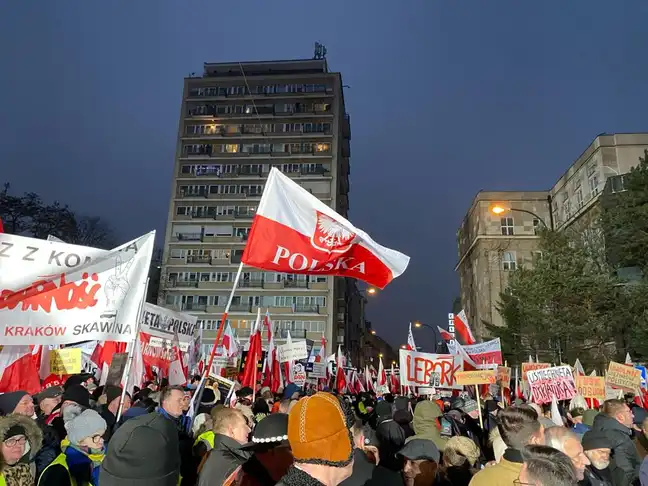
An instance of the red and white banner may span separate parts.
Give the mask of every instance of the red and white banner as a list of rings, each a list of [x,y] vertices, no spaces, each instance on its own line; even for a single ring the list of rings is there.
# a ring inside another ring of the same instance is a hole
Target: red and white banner
[[[41,391],[41,386],[38,368],[36,366],[33,359],[30,347],[26,345],[24,346],[0,346],[0,394],[21,390],[33,395]]]
[[[145,296],[145,284],[149,271],[155,236],[154,231],[110,251],[0,233],[0,342],[7,345],[38,344],[66,344],[89,340],[129,341],[135,338],[135,325],[140,305]]]
[[[409,257],[399,252],[379,245],[365,232],[355,227],[351,223],[274,167],[270,173],[254,219],[242,260],[247,265],[275,272],[283,272],[299,274],[334,275],[359,279],[377,287],[382,288],[405,271],[409,262]]]
[[[463,360],[458,356],[418,352],[401,349],[399,350],[400,366],[400,383],[402,386],[419,387],[428,387],[458,389],[462,389],[462,386],[456,384],[455,375],[456,371],[463,371]]]
[[[502,365],[503,361],[501,349],[501,343],[499,338],[481,343],[462,346],[464,350],[476,365],[489,364],[495,364]],[[448,347],[451,354],[458,354],[455,350],[457,346],[455,343],[448,343]]]

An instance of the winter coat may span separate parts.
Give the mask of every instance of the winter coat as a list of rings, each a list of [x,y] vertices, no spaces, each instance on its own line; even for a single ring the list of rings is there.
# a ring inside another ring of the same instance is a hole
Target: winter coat
[[[36,422],[42,432],[43,440],[41,449],[39,450],[34,459],[36,467],[36,477],[38,478],[46,467],[60,454],[60,441],[57,432],[50,426],[46,424],[44,417],[39,417]]]
[[[641,460],[638,453],[632,438],[632,431],[614,419],[600,413],[595,419],[591,430],[604,432],[611,441],[613,446],[611,455],[613,464],[623,472],[623,477],[619,479],[622,484],[616,484],[616,486],[626,486],[633,483],[638,479],[641,465]]]
[[[584,479],[578,483],[578,486],[616,486],[613,478],[613,474],[609,467],[603,470],[599,470],[591,466],[586,466],[584,474]]]
[[[195,463],[192,452],[193,444],[193,440],[188,432],[190,419],[185,415],[178,417],[174,417],[168,414],[163,408],[159,408],[157,412],[172,422],[178,431],[179,445],[179,453],[181,462],[180,475],[182,479],[181,485],[185,486],[189,485],[193,486],[197,478],[197,473],[195,467]]]
[[[442,415],[441,409],[437,403],[433,401],[420,401],[417,405],[414,412],[413,427],[415,434],[407,440],[420,439],[432,440],[441,452],[444,450],[447,440],[441,436],[437,421]]]
[[[230,437],[220,434],[215,434],[214,441],[214,446],[205,461],[199,476],[198,486],[207,486],[219,484],[224,484],[226,479],[232,476],[250,457],[250,453],[240,449],[240,444]]]
[[[4,437],[11,427],[20,426],[25,430],[25,434],[30,448],[28,453],[16,464],[12,466],[6,464],[0,452],[0,475],[7,484],[19,486],[30,486],[35,483],[36,473],[36,467],[34,460],[42,445],[42,432],[34,419],[20,415],[14,414],[0,417],[0,437]]]
[[[369,461],[365,453],[359,449],[354,450],[354,462],[352,475],[341,483],[340,486],[403,486],[403,481],[402,476],[397,472],[388,469],[381,466],[377,466]]]
[[[305,472],[293,466],[291,466],[285,476],[278,482],[276,486],[324,486],[322,483]]]
[[[502,458],[497,464],[486,467],[476,474],[475,474],[470,482],[470,486],[512,486],[515,480],[519,480],[519,476],[523,463],[521,452],[517,450],[509,448],[505,452]]]

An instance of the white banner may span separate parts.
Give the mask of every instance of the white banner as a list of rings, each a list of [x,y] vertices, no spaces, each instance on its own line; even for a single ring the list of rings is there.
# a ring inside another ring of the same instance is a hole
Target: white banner
[[[292,361],[296,361],[308,358],[308,352],[307,348],[306,341],[302,340],[300,341],[294,341],[291,343],[277,346],[277,354],[279,362],[282,363]]]
[[[468,345],[462,346],[464,350],[476,365],[487,364],[492,364],[503,365],[500,337],[492,340],[472,345]],[[458,354],[456,342],[448,343],[448,349],[451,354]]]
[[[410,386],[415,387],[424,386],[440,388],[462,389],[462,386],[456,384],[455,373],[463,370],[463,361],[460,357],[451,355],[444,355],[411,351],[399,349],[400,367],[400,380],[402,386]]]
[[[180,343],[190,344],[196,332],[198,317],[178,312],[151,304],[145,302],[140,325],[140,331],[171,342],[175,332],[177,332]]]
[[[317,363],[313,362],[312,365],[313,366],[312,371],[308,373],[309,377],[320,379],[325,379],[327,375],[326,374],[326,363],[319,362]]]
[[[155,236],[154,231],[110,251],[0,233],[0,343],[11,345],[38,344],[64,344],[90,340],[133,341],[139,306],[145,296],[145,284],[149,271]]]

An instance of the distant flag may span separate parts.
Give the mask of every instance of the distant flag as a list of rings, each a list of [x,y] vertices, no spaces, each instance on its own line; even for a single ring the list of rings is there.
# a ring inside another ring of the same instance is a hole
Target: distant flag
[[[456,333],[459,334],[464,345],[471,345],[476,343],[476,341],[470,327],[464,310],[454,315],[454,325]]]
[[[416,351],[416,347],[412,331],[412,326],[410,321],[409,326],[407,345],[407,349],[411,351]]]

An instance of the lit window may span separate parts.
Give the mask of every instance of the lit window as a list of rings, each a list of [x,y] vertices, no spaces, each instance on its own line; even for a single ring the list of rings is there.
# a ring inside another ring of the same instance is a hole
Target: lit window
[[[503,270],[508,271],[514,271],[516,268],[516,256],[515,252],[503,252],[502,261],[502,266]]]
[[[326,143],[319,143],[315,144],[315,151],[318,152],[329,152],[330,150],[330,144]]]
[[[509,236],[514,235],[514,221],[512,217],[503,217],[505,218],[501,218],[501,234]]]
[[[224,147],[224,152],[231,153],[238,153],[239,151],[239,145],[237,144],[226,144],[222,147]]]

